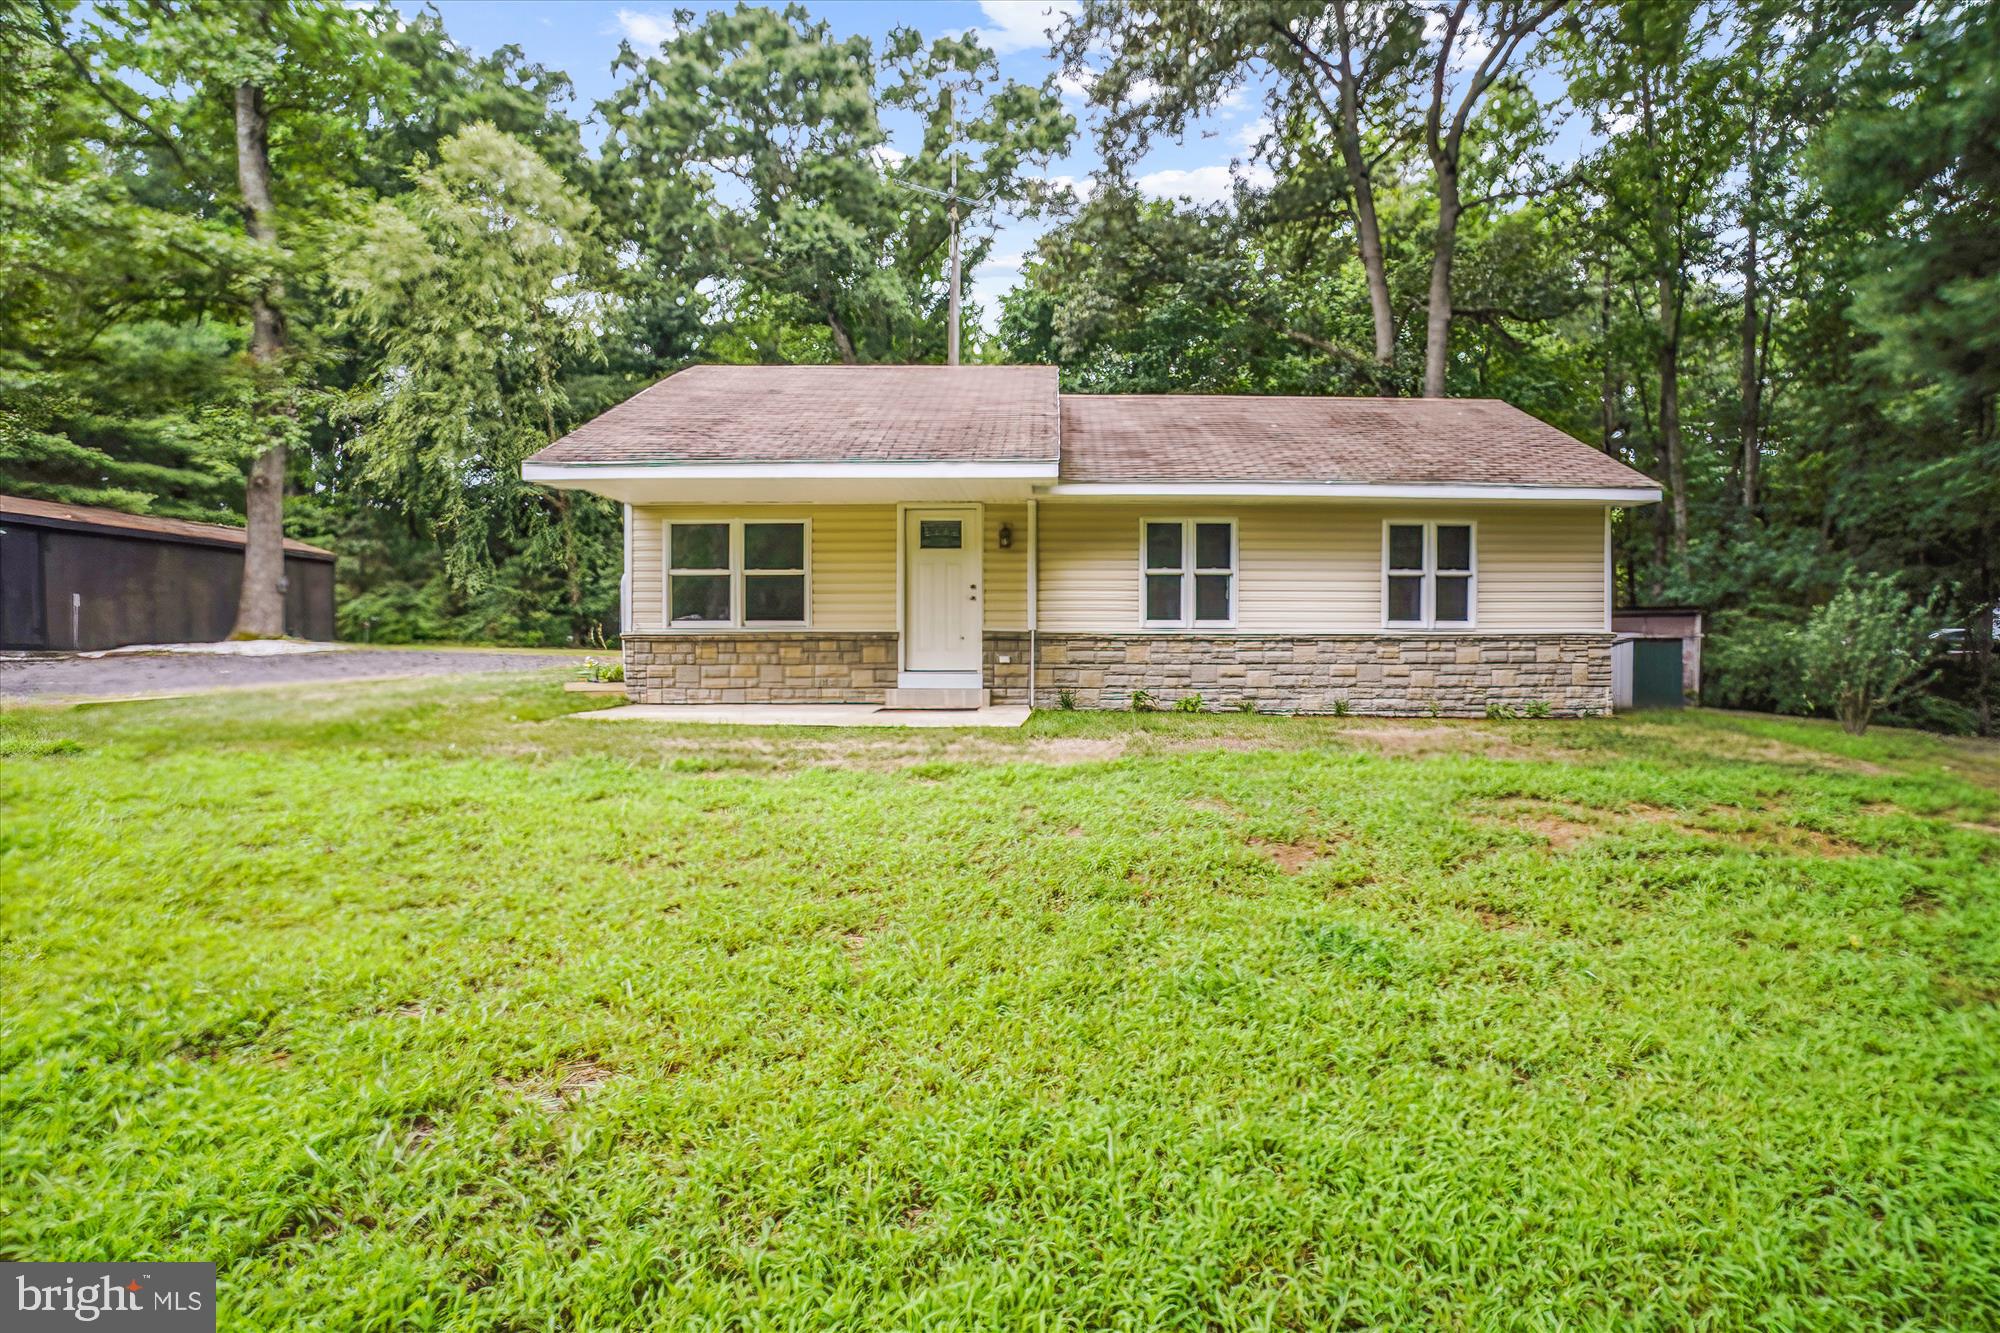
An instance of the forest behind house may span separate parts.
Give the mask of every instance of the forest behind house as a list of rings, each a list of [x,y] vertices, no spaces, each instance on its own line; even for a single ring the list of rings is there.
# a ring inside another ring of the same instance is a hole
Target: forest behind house
[[[1620,604],[1690,604],[1710,612],[1706,703],[1799,709],[1801,626],[1845,588],[1891,593],[1928,627],[1966,631],[1896,718],[1944,730],[1994,733],[1993,607],[2000,592],[2000,5],[1866,0],[1446,0],[1442,3],[1088,0],[1052,15],[1050,76],[1036,86],[1005,78],[976,31],[853,38],[802,6],[686,12],[657,50],[620,49],[610,98],[579,106],[568,78],[510,46],[480,55],[455,44],[438,14],[334,3],[0,0],[0,408],[0,491],[177,517],[272,526],[339,552],[339,631],[347,639],[565,644],[616,634],[621,534],[615,505],[522,482],[520,461],[570,427],[688,363],[941,362],[945,351],[947,221],[943,203],[904,184],[961,190],[1051,225],[997,310],[965,309],[968,360],[1057,364],[1066,391],[1483,396],[1505,399],[1649,473],[1667,499],[1618,517],[1614,574]],[[1263,112],[1239,144],[1231,198],[1206,206],[1154,197],[1137,179],[1147,150],[1248,99]],[[1079,136],[1092,136],[1104,166],[1086,183],[1050,174]],[[991,229],[973,228],[968,268],[991,251]]]

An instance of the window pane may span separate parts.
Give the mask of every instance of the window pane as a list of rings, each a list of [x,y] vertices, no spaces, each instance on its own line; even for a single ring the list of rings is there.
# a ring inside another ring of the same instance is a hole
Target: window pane
[[[960,549],[962,543],[961,522],[957,520],[920,520],[919,546],[925,549]]]
[[[1146,575],[1146,619],[1150,621],[1179,621],[1181,617],[1181,575]]]
[[[1388,579],[1388,620],[1395,622],[1415,622],[1421,619],[1422,578],[1418,576],[1393,576]]]
[[[1440,622],[1464,622],[1470,619],[1469,612],[1470,578],[1462,576],[1438,576],[1436,580],[1435,594],[1436,600],[1435,619]]]
[[[745,575],[745,618],[749,621],[769,621],[802,622],[805,618],[805,580],[803,575]]]
[[[744,563],[746,569],[803,569],[805,565],[805,529],[803,523],[745,523],[744,528]]]
[[[1146,563],[1148,568],[1163,569],[1178,569],[1182,567],[1182,524],[1175,522],[1165,523],[1147,523],[1146,528]]]
[[[1231,617],[1231,593],[1232,575],[1197,575],[1195,582],[1195,619],[1203,621],[1228,621]]]
[[[728,565],[728,525],[724,523],[676,524],[671,525],[671,566],[675,568],[696,569],[726,569]]]
[[[1232,567],[1231,537],[1230,526],[1224,523],[1197,523],[1195,544],[1197,567],[1207,569],[1228,569]]]
[[[1466,571],[1471,570],[1471,528],[1467,525],[1441,525],[1436,529],[1437,551],[1437,570]]]
[[[727,575],[674,575],[671,580],[671,619],[676,622],[728,621],[729,617],[729,579]]]
[[[1424,542],[1424,529],[1419,525],[1391,525],[1389,540],[1389,560],[1391,569],[1402,570],[1421,570],[1424,566],[1423,552]]]

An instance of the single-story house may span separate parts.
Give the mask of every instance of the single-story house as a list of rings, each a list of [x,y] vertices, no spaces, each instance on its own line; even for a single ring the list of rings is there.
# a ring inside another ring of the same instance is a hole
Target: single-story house
[[[226,638],[233,629],[241,590],[245,531],[240,527],[0,495],[0,648],[34,650],[95,650],[134,644],[213,641]],[[284,543],[284,632],[300,637],[328,641],[334,637],[335,555],[321,548],[288,538]]]
[[[1481,715],[1492,705],[1582,716],[1612,709],[1610,512],[1660,497],[1644,474],[1497,400],[1068,395],[1045,366],[695,366],[668,377],[540,451],[523,466],[526,480],[605,495],[625,506],[624,657],[629,698],[644,703],[863,703],[944,707],[997,703],[1125,709],[1140,690],[1165,707],[1196,693],[1206,706],[1278,712]]]

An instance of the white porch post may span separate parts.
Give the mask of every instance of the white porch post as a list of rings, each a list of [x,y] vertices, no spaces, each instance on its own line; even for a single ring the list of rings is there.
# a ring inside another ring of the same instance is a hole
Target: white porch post
[[[1031,497],[1028,501],[1028,566],[1026,595],[1030,642],[1028,663],[1029,675],[1029,706],[1031,710],[1036,706],[1037,698],[1038,568],[1038,500]]]

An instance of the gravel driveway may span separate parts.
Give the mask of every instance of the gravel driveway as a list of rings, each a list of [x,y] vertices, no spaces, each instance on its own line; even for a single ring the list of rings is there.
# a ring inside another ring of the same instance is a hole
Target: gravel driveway
[[[231,687],[563,669],[579,665],[583,657],[524,653],[412,650],[348,649],[263,657],[134,654],[93,658],[55,655],[0,659],[0,697],[46,696],[106,698],[185,693]]]

